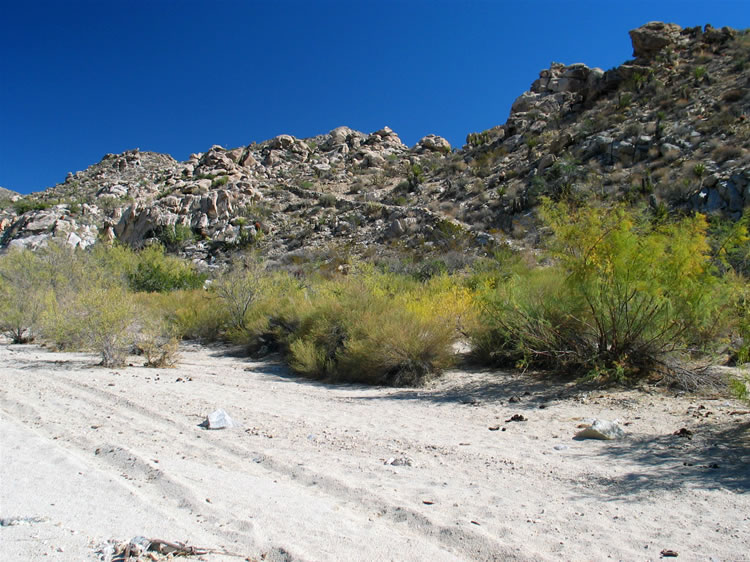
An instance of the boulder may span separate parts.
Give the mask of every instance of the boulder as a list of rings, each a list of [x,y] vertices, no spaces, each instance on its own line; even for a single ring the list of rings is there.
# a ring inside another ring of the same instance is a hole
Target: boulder
[[[639,58],[650,59],[666,47],[676,43],[680,36],[681,27],[676,24],[657,22],[650,22],[642,26],[629,32],[633,48],[633,56]]]
[[[342,126],[334,129],[329,133],[329,137],[324,143],[326,147],[331,147],[342,144],[345,144],[350,135],[353,133],[353,130],[347,127]]]
[[[419,140],[415,149],[420,152],[429,151],[433,151],[447,153],[451,151],[451,145],[445,138],[432,134],[430,134]]]
[[[258,163],[256,159],[253,156],[247,148],[246,150],[240,157],[238,161],[239,165],[246,167],[255,167]]]
[[[558,160],[554,154],[548,153],[543,156],[539,161],[537,167],[537,174],[544,174],[545,170],[554,164]]]
[[[53,229],[59,217],[58,214],[41,211],[34,214],[26,224],[24,228],[28,231],[37,232],[47,231]]]
[[[710,24],[706,24],[701,38],[703,42],[710,44],[722,43],[727,41],[736,36],[736,31],[733,29],[728,27],[724,27],[720,29],[713,28]]]
[[[513,103],[511,107],[511,113],[524,113],[535,107],[538,102],[542,98],[542,94],[531,91],[527,91],[520,95]]]
[[[366,167],[376,167],[381,168],[386,166],[387,162],[386,158],[380,154],[372,151],[363,151],[362,155],[363,157],[363,165]]]
[[[273,149],[277,149],[286,150],[291,148],[294,144],[296,139],[290,135],[283,134],[274,138],[269,141],[269,146]]]
[[[263,166],[271,167],[275,166],[279,164],[283,161],[283,152],[279,150],[270,150],[266,156],[263,162]]]

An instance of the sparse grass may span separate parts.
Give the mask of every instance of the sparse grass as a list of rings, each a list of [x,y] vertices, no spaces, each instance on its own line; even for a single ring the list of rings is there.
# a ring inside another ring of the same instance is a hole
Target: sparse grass
[[[223,186],[227,185],[229,181],[229,177],[227,176],[221,176],[214,179],[213,180],[211,185],[211,189],[216,189]]]

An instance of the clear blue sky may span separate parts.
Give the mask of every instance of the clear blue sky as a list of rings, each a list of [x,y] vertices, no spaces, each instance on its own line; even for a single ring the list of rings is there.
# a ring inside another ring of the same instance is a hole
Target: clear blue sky
[[[25,193],[40,190],[62,181],[68,171],[82,170],[105,155],[133,148],[169,153],[180,161],[217,143],[230,148],[288,133],[300,137],[315,136],[343,124],[368,133],[390,125],[410,147],[424,134],[440,134],[459,147],[469,132],[483,130],[505,122],[511,104],[551,62],[582,62],[607,69],[626,61],[633,55],[627,31],[651,20],[673,21],[683,26],[704,25],[750,28],[750,0],[512,1],[325,1],[72,0],[11,2],[3,1],[0,19],[0,186]]]

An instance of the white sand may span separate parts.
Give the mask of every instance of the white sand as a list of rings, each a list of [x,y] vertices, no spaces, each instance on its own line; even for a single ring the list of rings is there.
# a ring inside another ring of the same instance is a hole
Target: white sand
[[[0,519],[0,560],[96,560],[95,548],[110,539],[125,540],[140,535],[224,551],[242,556],[207,554],[202,560],[268,559],[273,560],[658,560],[663,549],[678,551],[680,560],[750,560],[750,415],[741,413],[749,407],[731,400],[618,390],[585,392],[571,385],[497,372],[452,372],[426,389],[392,389],[327,385],[294,378],[282,365],[228,356],[223,349],[186,346],[178,369],[156,370],[138,366],[115,370],[96,367],[94,355],[51,353],[36,346],[0,346]],[[623,441],[578,441],[571,439],[586,418],[620,419],[628,433]],[[241,425],[236,428],[212,432],[198,426],[208,413],[222,407]],[[671,435],[682,426],[694,432],[693,439]],[[38,521],[7,526],[9,518],[34,518]],[[504,422],[514,414],[523,414],[528,422]]]

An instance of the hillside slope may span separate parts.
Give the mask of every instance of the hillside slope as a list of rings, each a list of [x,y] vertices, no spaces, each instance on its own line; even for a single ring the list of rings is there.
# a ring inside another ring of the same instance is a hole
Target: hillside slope
[[[635,58],[607,72],[581,64],[551,64],[515,102],[505,124],[468,136],[466,146],[454,150],[446,140],[431,134],[409,149],[389,127],[367,134],[341,126],[324,135],[301,140],[285,134],[262,143],[231,149],[215,146],[180,163],[166,155],[134,150],[106,157],[86,170],[69,175],[62,184],[10,204],[0,213],[0,246],[38,247],[53,236],[84,247],[102,238],[139,246],[154,238],[186,256],[210,265],[234,250],[257,245],[271,259],[292,263],[312,261],[343,253],[376,256],[416,251],[418,255],[483,253],[497,243],[533,245],[537,236],[534,210],[541,196],[587,201],[626,201],[661,214],[694,210],[736,221],[750,204],[750,34],[726,28],[682,28],[673,24],[652,22],[630,32]]]

